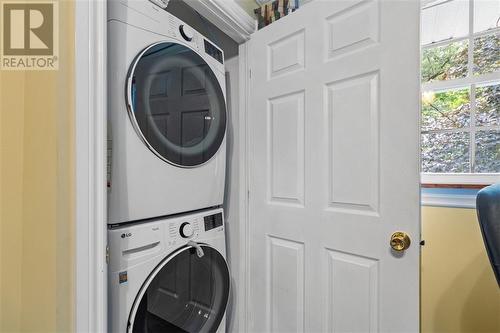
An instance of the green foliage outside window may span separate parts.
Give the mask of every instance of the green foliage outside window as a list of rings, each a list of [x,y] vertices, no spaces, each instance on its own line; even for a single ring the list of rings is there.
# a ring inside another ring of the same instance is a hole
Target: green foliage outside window
[[[459,128],[469,126],[470,120],[470,105],[469,88],[464,89],[444,91],[446,92],[430,93],[433,95],[423,99],[422,108],[422,131],[444,129],[448,129]]]
[[[436,92],[428,91],[423,91],[422,102],[422,171],[434,173],[480,172],[500,172],[500,109],[500,82],[491,82],[479,85],[469,85],[462,88]],[[464,40],[437,47],[425,48],[422,53],[421,71],[422,75],[422,83],[465,78],[469,75],[468,62],[468,41]],[[500,38],[498,34],[491,34],[479,37],[474,39],[473,62],[472,67],[474,75],[480,75],[500,71]],[[475,95],[475,103],[471,104],[471,93]],[[473,116],[476,122],[470,121]]]
[[[500,35],[490,35],[479,37],[474,40],[474,50],[473,54],[474,64],[474,74],[477,75],[489,73],[494,72],[500,70]]]
[[[475,98],[476,102],[476,126],[500,126],[500,84],[495,85],[484,86],[476,88],[476,94]]]
[[[456,42],[443,46],[425,49],[422,54],[422,66],[421,64],[422,80],[423,83],[437,80],[447,80],[465,77],[467,75],[468,49],[467,41],[463,41],[461,42]]]

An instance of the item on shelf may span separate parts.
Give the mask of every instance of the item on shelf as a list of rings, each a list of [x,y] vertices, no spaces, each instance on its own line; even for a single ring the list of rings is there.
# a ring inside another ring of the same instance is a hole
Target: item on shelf
[[[256,16],[258,25],[258,30],[293,12],[299,8],[299,0],[273,0],[275,1],[264,2],[260,7],[255,9],[254,12]]]

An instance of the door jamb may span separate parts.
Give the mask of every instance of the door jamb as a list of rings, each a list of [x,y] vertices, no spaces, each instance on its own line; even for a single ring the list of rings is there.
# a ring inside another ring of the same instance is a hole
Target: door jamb
[[[242,255],[239,276],[240,286],[238,287],[239,297],[239,314],[239,332],[248,332],[248,323],[251,316],[248,312],[249,290],[249,286],[248,282],[250,277],[249,248],[249,209],[250,191],[249,186],[248,163],[249,159],[248,152],[249,133],[248,128],[248,109],[250,70],[248,62],[249,58],[248,52],[250,40],[239,46],[239,92],[239,112],[239,157],[240,161],[239,166],[239,196],[240,200],[239,207],[239,217],[240,229],[239,241],[241,245],[240,252]]]
[[[107,275],[106,252],[107,241],[106,208],[106,140],[107,136],[106,95],[106,11],[107,5],[106,1],[75,1],[75,125],[76,189],[76,229],[75,240],[76,244],[75,285],[75,332],[107,332]]]

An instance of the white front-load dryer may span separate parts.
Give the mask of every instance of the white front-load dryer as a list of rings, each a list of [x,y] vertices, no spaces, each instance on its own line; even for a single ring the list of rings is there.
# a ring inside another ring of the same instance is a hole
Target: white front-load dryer
[[[223,52],[211,41],[175,17],[149,1],[125,0],[109,0],[108,5],[108,177],[108,224],[116,224],[221,206],[224,194],[226,147],[225,143],[226,123],[226,100],[224,59]]]
[[[109,308],[109,331],[113,333],[155,333],[178,332],[201,333],[210,332],[225,333],[225,312],[230,292],[230,276],[226,260],[226,249],[222,208],[136,224],[124,225],[110,229],[108,234],[109,246],[109,274],[108,278]]]

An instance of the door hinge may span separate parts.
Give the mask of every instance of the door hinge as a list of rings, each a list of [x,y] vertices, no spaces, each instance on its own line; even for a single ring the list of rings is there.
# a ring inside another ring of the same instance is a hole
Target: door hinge
[[[106,255],[105,253],[106,260],[106,264],[109,264],[110,256],[109,250],[109,246],[107,244],[106,249]]]

